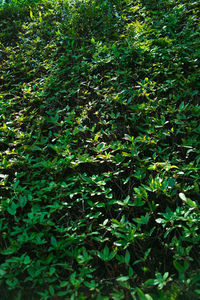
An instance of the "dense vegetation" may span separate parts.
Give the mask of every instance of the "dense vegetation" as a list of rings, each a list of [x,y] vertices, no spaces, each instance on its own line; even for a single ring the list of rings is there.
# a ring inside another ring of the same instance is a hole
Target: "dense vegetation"
[[[199,192],[200,158],[199,120],[200,114],[199,98],[200,76],[199,60],[200,38],[198,1],[176,0],[93,0],[83,1],[57,0],[2,3],[0,10],[0,201],[0,296],[2,300],[44,299],[138,299],[142,300],[159,299],[197,299],[200,292],[199,229],[200,213]]]

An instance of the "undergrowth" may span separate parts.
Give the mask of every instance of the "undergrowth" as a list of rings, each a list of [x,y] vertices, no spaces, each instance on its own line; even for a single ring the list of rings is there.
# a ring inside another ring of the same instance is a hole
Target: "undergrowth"
[[[1,2],[0,15],[0,236],[0,291],[2,300],[73,299],[130,299],[151,300],[198,299],[200,293],[199,228],[200,215],[199,192],[200,151],[199,100],[199,14],[198,1],[113,0],[63,1],[41,0],[29,2],[23,1]]]

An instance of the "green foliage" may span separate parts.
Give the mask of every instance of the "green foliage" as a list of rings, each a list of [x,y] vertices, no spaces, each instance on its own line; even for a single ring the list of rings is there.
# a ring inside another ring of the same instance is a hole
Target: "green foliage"
[[[6,300],[37,299],[131,299],[152,300],[197,299],[200,293],[199,252],[200,193],[199,186],[200,164],[199,118],[200,114],[199,97],[199,10],[197,1],[98,0],[60,1],[41,0],[37,1],[14,1],[0,4],[0,284],[1,298]]]

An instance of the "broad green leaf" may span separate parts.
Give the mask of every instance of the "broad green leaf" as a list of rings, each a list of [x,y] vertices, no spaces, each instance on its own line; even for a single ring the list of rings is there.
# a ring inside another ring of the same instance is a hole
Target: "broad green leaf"
[[[4,276],[6,273],[6,271],[4,269],[0,268],[0,278]]]
[[[130,259],[130,254],[128,250],[126,250],[125,257],[125,262],[128,266],[129,265]]]
[[[8,214],[15,215],[16,213],[16,211],[18,206],[13,202],[11,204],[7,209],[7,211],[10,213]]]
[[[31,261],[30,257],[27,255],[26,255],[24,259],[24,264],[29,264]]]
[[[20,207],[24,207],[25,206],[27,202],[27,198],[25,196],[21,196],[20,194],[19,199],[19,203]]]

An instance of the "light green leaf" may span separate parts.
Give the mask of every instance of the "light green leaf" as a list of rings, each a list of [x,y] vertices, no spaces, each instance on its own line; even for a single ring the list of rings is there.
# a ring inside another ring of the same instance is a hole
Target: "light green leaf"
[[[129,276],[123,276],[116,279],[118,281],[122,281],[123,282],[129,280]]]
[[[40,10],[39,13],[39,21],[42,22],[42,15]]]
[[[33,19],[33,13],[31,9],[30,12],[30,18]]]
[[[186,200],[186,197],[184,193],[179,193],[179,198],[180,196],[181,200],[186,202],[187,198]]]

